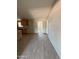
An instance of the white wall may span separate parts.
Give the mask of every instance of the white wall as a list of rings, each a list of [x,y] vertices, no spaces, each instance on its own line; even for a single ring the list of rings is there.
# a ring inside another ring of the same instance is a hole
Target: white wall
[[[54,6],[52,9],[52,10],[48,18],[48,35],[50,40],[56,51],[60,58],[61,54],[61,5],[59,4],[61,4],[59,0]]]
[[[40,31],[41,29],[41,33],[47,33],[47,28],[48,30],[47,25],[47,20],[42,18],[38,18],[40,19],[35,19],[33,23],[34,23],[34,33],[38,33],[38,29]],[[38,28],[38,22],[42,22],[42,28],[40,28],[42,29]]]

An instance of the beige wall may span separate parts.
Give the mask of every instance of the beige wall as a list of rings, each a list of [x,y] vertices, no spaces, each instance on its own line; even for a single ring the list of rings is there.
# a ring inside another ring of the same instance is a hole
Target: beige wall
[[[52,10],[48,18],[48,35],[50,40],[56,51],[60,58],[61,54],[61,7],[60,3],[61,5],[60,1],[56,3],[52,9]]]

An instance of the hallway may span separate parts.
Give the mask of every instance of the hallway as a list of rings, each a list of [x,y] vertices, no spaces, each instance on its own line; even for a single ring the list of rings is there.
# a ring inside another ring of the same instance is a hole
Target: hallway
[[[25,34],[24,36],[23,34],[23,39],[18,41],[17,45],[17,49],[18,59],[59,59],[58,54],[57,56],[56,52],[53,47],[49,39],[48,40],[48,35],[46,34]]]

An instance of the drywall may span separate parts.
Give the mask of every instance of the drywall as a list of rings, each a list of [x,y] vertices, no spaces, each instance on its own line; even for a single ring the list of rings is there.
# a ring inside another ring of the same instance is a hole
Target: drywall
[[[61,4],[59,0],[54,6],[52,9],[52,10],[48,18],[48,35],[50,40],[56,51],[60,58],[61,54]]]

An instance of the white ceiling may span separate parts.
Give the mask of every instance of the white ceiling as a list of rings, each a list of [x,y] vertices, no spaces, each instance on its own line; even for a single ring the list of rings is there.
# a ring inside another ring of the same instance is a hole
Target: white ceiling
[[[48,15],[53,4],[54,4],[55,0],[17,0],[17,16],[20,18],[46,18]]]

